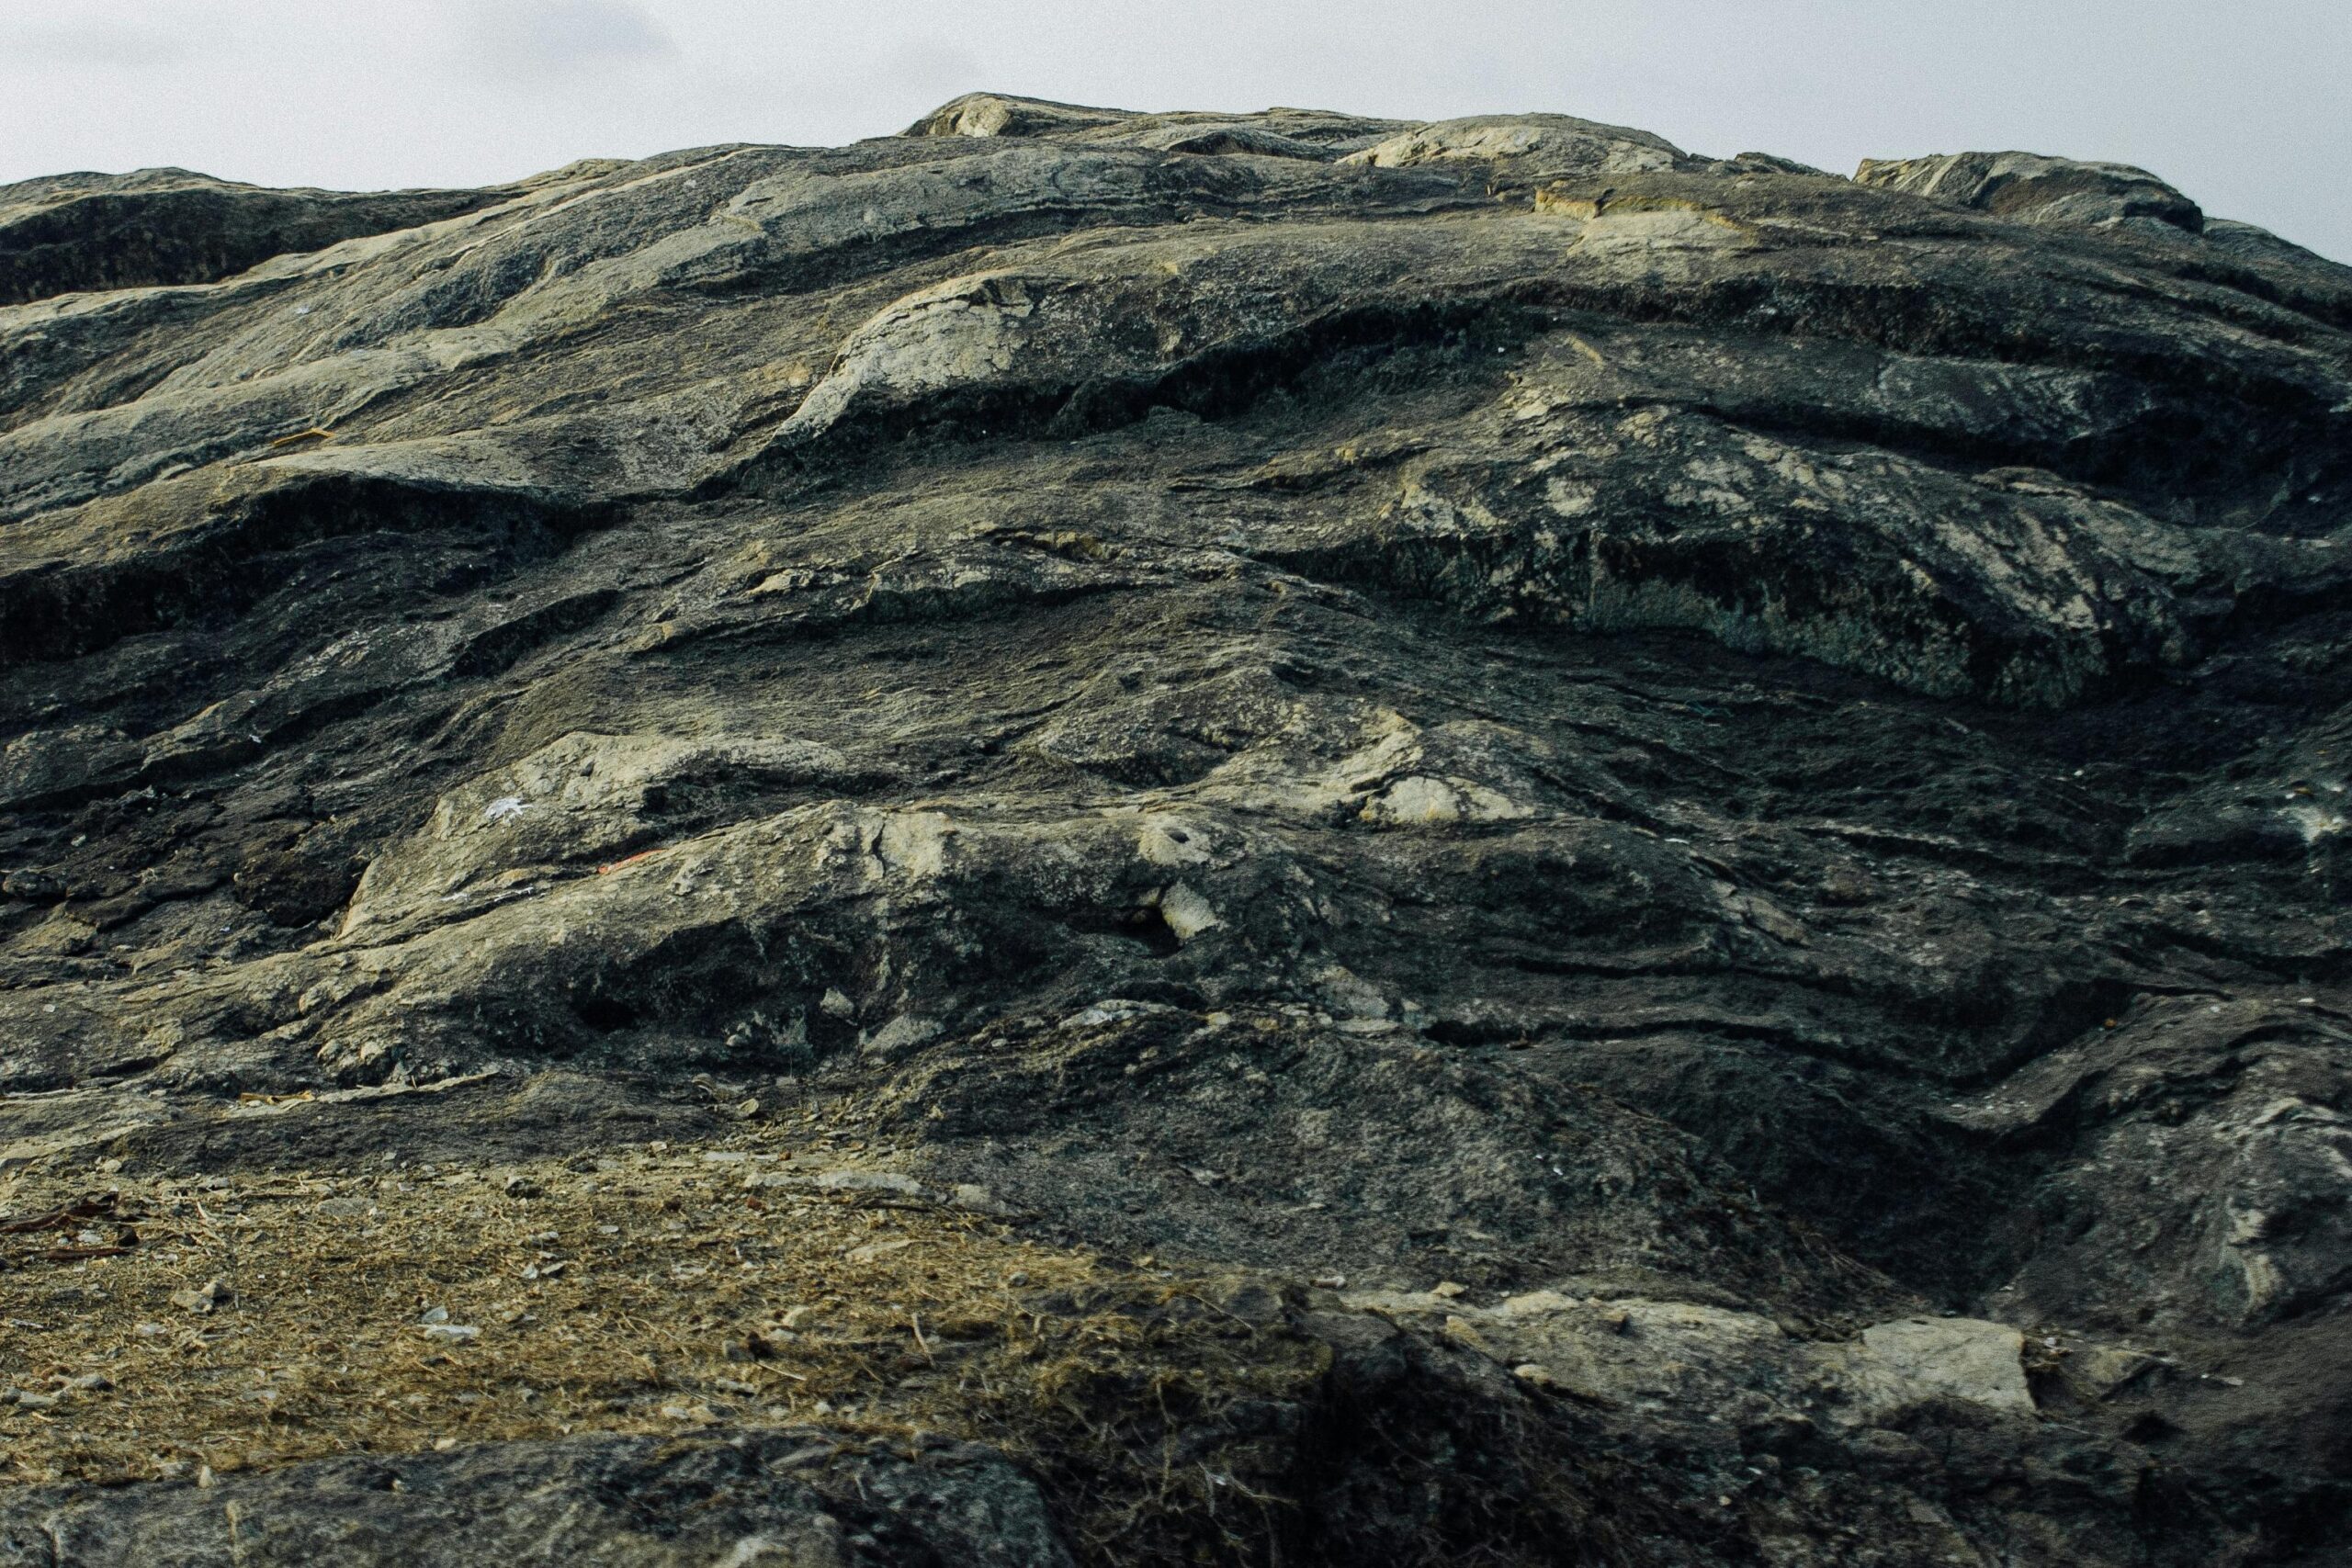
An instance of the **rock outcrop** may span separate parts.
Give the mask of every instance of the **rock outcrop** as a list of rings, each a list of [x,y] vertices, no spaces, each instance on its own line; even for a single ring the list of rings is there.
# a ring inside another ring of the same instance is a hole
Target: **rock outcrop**
[[[2342,907],[2352,705],[2352,270],[2218,219],[2142,171],[2006,152],[1866,164],[1856,181],[1554,114],[1414,124],[1312,111],[1138,115],[980,95],[852,148],[722,147],[571,168],[497,191],[346,197],[79,175],[1,193],[0,635],[0,1552],[28,1562],[481,1561],[549,1540],[585,1562],[2323,1562],[2352,1527],[2352,1000]]]
[[[2197,234],[2204,228],[2203,213],[2198,205],[2147,171],[2126,165],[2010,152],[1943,155],[1900,161],[1864,161],[1855,177],[1860,183],[1962,204],[2018,222],[2099,227],[2129,222],[2154,222]]]
[[[83,174],[47,177],[0,187],[0,306],[67,293],[217,281],[284,254],[315,251],[348,239],[417,226],[480,209],[512,191],[412,191],[368,194],[260,188],[173,169],[150,169],[120,176]]]

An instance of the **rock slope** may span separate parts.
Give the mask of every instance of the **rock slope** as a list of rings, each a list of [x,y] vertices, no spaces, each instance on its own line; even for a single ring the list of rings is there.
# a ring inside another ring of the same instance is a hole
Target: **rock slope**
[[[2352,271],[2199,208],[2144,171],[2007,152],[1865,164],[1856,179],[1556,115],[1404,123],[1317,112],[1136,115],[978,95],[852,148],[712,147],[468,193],[261,193],[168,172],[0,190],[0,1562],[469,1561],[451,1538],[614,1562],[1314,1562],[2239,1564],[2335,1561],[2352,1517],[2352,1007],[2341,907],[2352,694]],[[559,1306],[650,1369],[632,1385],[508,1376],[558,1332]],[[1039,1260],[967,1288],[944,1238],[970,1232]],[[333,1390],[312,1420],[272,1392],[300,1359]],[[406,1337],[364,1362],[354,1314]],[[830,1337],[794,1312],[876,1315]]]

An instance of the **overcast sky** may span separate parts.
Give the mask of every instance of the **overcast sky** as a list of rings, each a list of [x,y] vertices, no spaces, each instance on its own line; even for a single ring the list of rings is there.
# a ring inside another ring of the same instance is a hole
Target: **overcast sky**
[[[1645,128],[1697,152],[1765,150],[1845,173],[1861,157],[2013,148],[2143,164],[2218,214],[2256,222],[2342,260],[2352,249],[2352,0],[0,0],[0,181],[70,170],[175,164],[250,182],[355,187],[497,182],[591,155],[634,155],[722,141],[831,143],[893,131],[956,93],[980,88],[1135,108],[1320,107],[1417,119],[1517,109],[1558,111]]]

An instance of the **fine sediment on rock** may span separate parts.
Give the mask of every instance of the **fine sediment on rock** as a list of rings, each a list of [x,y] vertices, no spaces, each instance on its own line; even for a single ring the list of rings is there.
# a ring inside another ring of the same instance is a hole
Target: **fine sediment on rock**
[[[1405,122],[1317,111],[1141,115],[976,94],[896,136],[839,149],[729,146],[571,167],[488,192],[264,193],[168,171],[0,189],[0,1562],[460,1562],[550,1539],[587,1561],[2237,1564],[2325,1562],[2352,1523],[2352,1137],[2341,859],[2352,731],[2352,271],[2218,217],[2143,171],[2007,152],[1867,163],[1854,180],[1557,114]]]

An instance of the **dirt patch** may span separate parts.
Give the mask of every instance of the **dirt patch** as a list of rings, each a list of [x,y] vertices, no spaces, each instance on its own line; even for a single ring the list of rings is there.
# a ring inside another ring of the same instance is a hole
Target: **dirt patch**
[[[1060,1478],[1073,1504],[1073,1538],[1106,1552],[1117,1533],[1148,1520],[1170,1540],[1225,1541],[1284,1501],[1271,1488],[1291,1461],[1276,1432],[1248,1433],[1267,1404],[1309,1397],[1330,1363],[1328,1347],[1288,1327],[1275,1291],[1242,1277],[1208,1278],[1034,1244],[994,1219],[944,1204],[846,1148],[829,1152],[756,1134],[722,1148],[652,1146],[599,1158],[482,1168],[404,1164],[377,1178],[220,1175],[187,1181],[24,1176],[6,1190],[5,1360],[13,1387],[0,1411],[0,1475],[17,1483],[216,1475],[351,1451],[409,1451],[593,1431],[672,1433],[813,1421],[880,1437],[928,1433],[982,1438]]]

